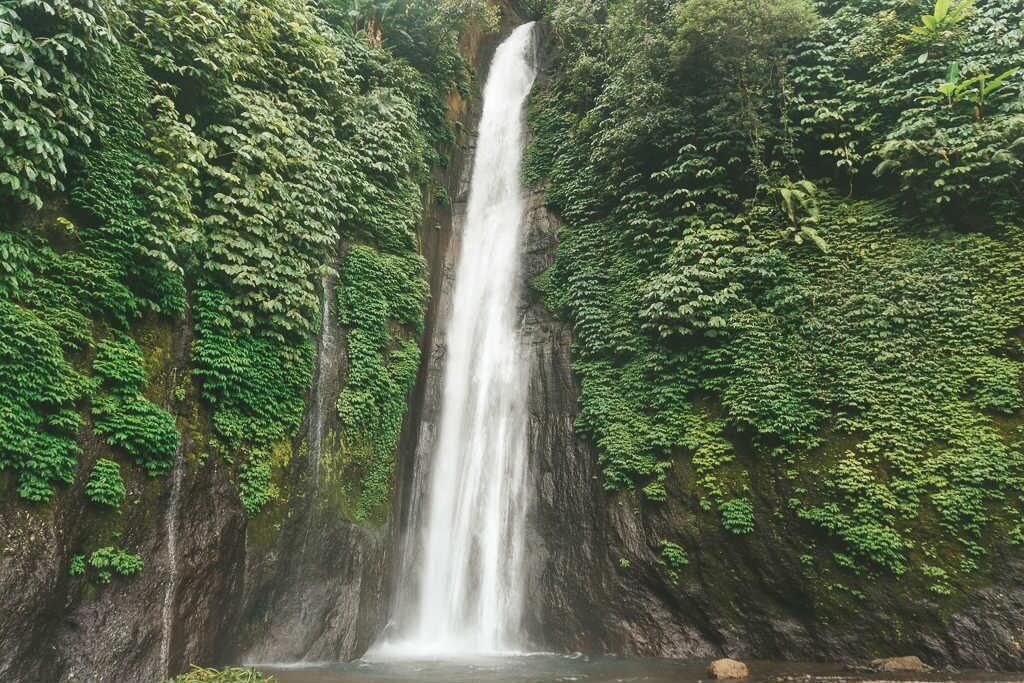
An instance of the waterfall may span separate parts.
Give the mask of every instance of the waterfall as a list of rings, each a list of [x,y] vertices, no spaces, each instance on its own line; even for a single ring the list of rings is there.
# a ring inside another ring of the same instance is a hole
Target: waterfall
[[[162,674],[168,678],[172,676],[170,657],[173,633],[175,599],[178,586],[177,538],[179,513],[178,511],[185,466],[183,441],[181,439],[174,453],[171,494],[165,521],[167,543],[168,571],[162,604],[161,625],[161,644],[160,657]]]
[[[406,556],[388,640],[375,645],[370,656],[449,656],[517,651],[525,645],[521,627],[525,585],[524,546],[528,506],[527,415],[528,356],[521,339],[520,305],[522,244],[526,206],[520,177],[525,103],[534,80],[533,23],[520,26],[497,48],[484,89],[483,108],[445,338],[446,349],[439,428],[433,452],[417,454]]]

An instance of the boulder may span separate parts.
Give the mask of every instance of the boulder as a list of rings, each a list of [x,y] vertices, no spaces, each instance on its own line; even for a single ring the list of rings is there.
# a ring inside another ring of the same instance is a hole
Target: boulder
[[[744,663],[733,659],[725,658],[713,661],[710,665],[708,671],[710,677],[716,679],[739,679],[748,677],[748,668]]]
[[[927,666],[918,656],[902,656],[876,659],[871,662],[871,666],[875,671],[894,672],[920,672],[929,671],[931,667]]]

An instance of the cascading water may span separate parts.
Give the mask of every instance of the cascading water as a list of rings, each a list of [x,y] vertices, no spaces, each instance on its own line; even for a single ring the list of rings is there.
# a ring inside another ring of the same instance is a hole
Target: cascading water
[[[170,663],[174,621],[174,610],[179,578],[177,557],[178,553],[177,540],[178,536],[179,504],[183,479],[186,467],[183,447],[180,441],[174,453],[171,496],[165,522],[167,542],[168,574],[162,604],[161,624],[162,622],[160,659],[162,675],[169,677],[173,674]]]
[[[436,446],[431,453],[418,453],[409,540],[389,640],[375,645],[370,656],[418,656],[441,657],[517,651],[525,645],[521,627],[525,585],[524,544],[529,493],[527,485],[526,402],[529,363],[520,335],[521,247],[526,209],[520,178],[524,106],[535,77],[532,22],[519,27],[497,48],[484,89],[483,106],[446,336],[443,396]]]

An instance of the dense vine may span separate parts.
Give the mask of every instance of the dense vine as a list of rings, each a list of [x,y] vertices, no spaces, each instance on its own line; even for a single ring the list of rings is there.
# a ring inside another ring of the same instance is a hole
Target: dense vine
[[[1020,145],[1022,35],[1019,3],[977,1],[962,16],[946,17],[949,3],[853,2],[620,1],[559,3],[546,8],[558,50],[552,78],[530,104],[534,138],[524,166],[528,181],[547,180],[547,199],[565,218],[556,264],[533,284],[574,327],[576,368],[583,384],[578,429],[596,444],[606,489],[638,488],[655,504],[672,495],[695,495],[729,533],[744,535],[784,509],[807,536],[806,568],[835,566],[859,574],[915,574],[937,594],[946,595],[983,563],[987,545],[1013,543],[1022,521],[1021,346],[1015,331],[1024,317],[1019,186],[1024,177],[1024,149]],[[685,465],[695,473],[693,490],[672,490],[668,473]],[[772,482],[757,484],[779,507],[760,510],[750,475],[754,467]],[[922,12],[944,18],[921,24]]]

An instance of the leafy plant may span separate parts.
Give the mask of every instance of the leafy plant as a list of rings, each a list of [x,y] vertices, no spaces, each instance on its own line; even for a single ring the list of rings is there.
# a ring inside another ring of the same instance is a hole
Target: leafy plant
[[[88,557],[88,566],[95,570],[97,579],[102,584],[110,584],[115,574],[124,577],[130,577],[141,571],[144,565],[142,558],[138,555],[129,553],[119,548],[112,546],[106,546],[94,550]]]
[[[1005,81],[1018,72],[1019,68],[1015,67],[1007,70],[995,77],[986,72],[967,78],[961,77],[958,63],[952,62],[949,67],[945,81],[941,82],[937,88],[940,94],[923,98],[926,101],[945,102],[951,107],[960,102],[966,102],[972,104],[973,117],[977,120],[982,118],[986,99],[1005,85]]]
[[[104,392],[94,398],[92,409],[95,430],[112,446],[122,449],[139,462],[150,476],[158,476],[168,471],[173,464],[173,456],[180,439],[173,416],[144,397],[141,392],[148,382],[141,350],[129,335],[119,333],[99,343],[93,368],[100,379],[100,386]]]
[[[751,501],[747,498],[736,498],[719,503],[719,508],[722,518],[722,525],[728,531],[736,535],[751,534],[754,530],[754,513]]]
[[[34,0],[13,0],[0,5],[0,73],[4,74],[3,96],[0,100],[0,197],[42,208],[42,193],[62,188],[69,153],[90,143],[94,134],[90,97],[83,76],[91,63],[104,59],[115,43],[108,25],[106,6],[98,0],[51,0],[45,3]]]
[[[904,34],[903,38],[908,41],[928,45],[947,39],[952,32],[969,17],[974,8],[974,0],[936,0],[931,13],[920,15],[920,23],[911,27],[909,34]]]
[[[805,238],[810,239],[822,252],[828,252],[828,245],[821,237],[814,226],[818,222],[819,212],[815,197],[818,188],[811,181],[804,179],[794,182],[786,178],[781,186],[776,189],[781,207],[788,218],[793,240],[798,244],[802,244]]]
[[[658,562],[664,568],[671,583],[677,584],[680,578],[680,571],[689,564],[689,559],[685,551],[681,546],[666,540],[659,541],[660,553]]]
[[[115,461],[105,458],[101,458],[96,461],[86,485],[85,491],[88,498],[97,504],[104,505],[114,508],[119,508],[124,498],[126,491],[120,472],[120,465]]]
[[[69,575],[75,577],[84,575],[86,571],[85,556],[81,554],[76,554],[72,556],[69,566]]]
[[[82,422],[76,408],[89,389],[86,381],[65,359],[61,336],[35,311],[0,298],[0,374],[7,379],[0,383],[0,410],[4,417],[0,422],[0,469],[12,469],[18,476],[17,493],[24,499],[35,502],[46,502],[52,498],[55,484],[73,482],[79,448],[75,440]]]

